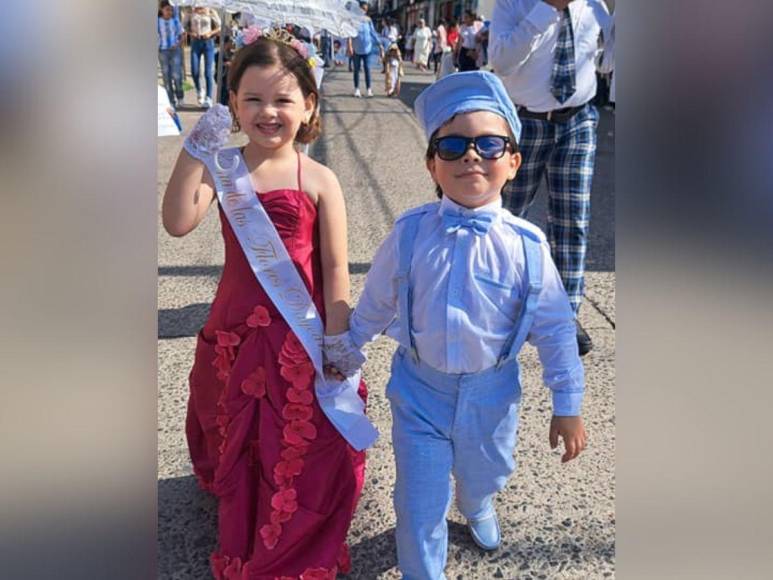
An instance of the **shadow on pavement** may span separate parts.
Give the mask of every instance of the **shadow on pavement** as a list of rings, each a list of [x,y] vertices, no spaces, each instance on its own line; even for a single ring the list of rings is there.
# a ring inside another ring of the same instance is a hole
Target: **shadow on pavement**
[[[184,578],[199,579],[210,578],[209,557],[216,547],[217,504],[214,497],[200,490],[194,476],[187,476],[160,480],[158,484],[158,580],[170,580],[174,578]]]
[[[210,303],[198,303],[186,306],[182,308],[170,309],[162,309],[158,311],[158,339],[170,339],[196,336],[205,323],[209,313],[210,307]]]
[[[449,564],[452,559],[459,561],[463,559],[474,562],[482,558],[488,563],[501,562],[508,574],[512,574],[519,559],[530,564],[526,567],[533,570],[540,567],[534,564],[543,562],[555,568],[563,563],[567,566],[581,558],[592,558],[613,562],[615,551],[614,543],[591,543],[581,546],[568,542],[561,544],[546,542],[521,540],[510,544],[504,536],[501,547],[495,552],[486,554],[473,542],[466,525],[453,521],[448,521],[449,553]],[[365,539],[350,547],[352,562],[352,573],[342,577],[348,580],[370,580],[397,567],[397,558],[394,527],[375,536]]]
[[[401,82],[401,90],[398,98],[401,101],[412,110],[413,110],[414,103],[417,97],[423,90],[429,86],[429,82],[425,83],[407,82]]]
[[[164,266],[158,268],[158,276],[201,276],[218,277],[222,274],[223,266],[210,265],[212,266]]]
[[[396,547],[394,533],[394,527],[375,536],[369,537],[356,544],[350,546],[350,553],[352,561],[352,573],[342,576],[348,580],[370,580],[396,567],[397,563]]]

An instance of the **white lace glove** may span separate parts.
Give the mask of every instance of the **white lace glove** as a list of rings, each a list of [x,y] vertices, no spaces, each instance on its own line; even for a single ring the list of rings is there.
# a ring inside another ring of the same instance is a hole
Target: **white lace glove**
[[[228,107],[218,103],[212,106],[199,120],[185,140],[183,146],[190,155],[201,160],[213,154],[227,143],[230,135],[233,121]]]
[[[364,354],[354,345],[349,332],[336,335],[324,335],[324,363],[335,366],[345,377],[350,377],[356,373],[366,361]]]

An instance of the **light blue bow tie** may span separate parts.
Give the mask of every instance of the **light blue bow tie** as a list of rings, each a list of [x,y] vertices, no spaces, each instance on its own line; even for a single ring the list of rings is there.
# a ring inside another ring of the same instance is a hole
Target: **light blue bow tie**
[[[453,213],[443,213],[442,218],[446,233],[452,233],[457,231],[460,227],[472,229],[477,235],[484,236],[489,230],[494,221],[492,216],[488,214],[483,214],[468,216],[461,215]]]

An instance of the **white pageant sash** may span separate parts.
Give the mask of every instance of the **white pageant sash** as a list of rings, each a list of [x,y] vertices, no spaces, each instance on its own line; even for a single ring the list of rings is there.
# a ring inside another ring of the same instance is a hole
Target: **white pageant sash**
[[[297,336],[310,358],[316,371],[315,394],[322,410],[341,435],[358,451],[371,446],[378,437],[378,431],[365,415],[363,402],[357,392],[360,379],[360,373],[341,382],[326,379],[324,375],[322,350],[324,331],[321,318],[303,281],[288,253],[275,227],[253,188],[245,162],[238,148],[223,149],[204,159],[215,182],[218,198],[225,214],[259,283]]]

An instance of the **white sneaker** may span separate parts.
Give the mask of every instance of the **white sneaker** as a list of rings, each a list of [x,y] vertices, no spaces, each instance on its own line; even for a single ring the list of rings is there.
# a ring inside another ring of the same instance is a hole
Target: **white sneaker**
[[[203,107],[208,109],[212,107],[213,103],[212,99],[209,97],[204,98]]]
[[[369,97],[373,97],[373,93],[371,88],[367,89],[367,93],[366,96]]]
[[[200,90],[198,94],[197,101],[199,106],[203,106],[205,99],[205,95],[203,90]]]
[[[362,96],[361,93],[359,89],[355,89],[354,93],[354,97],[359,98],[363,97]]]

